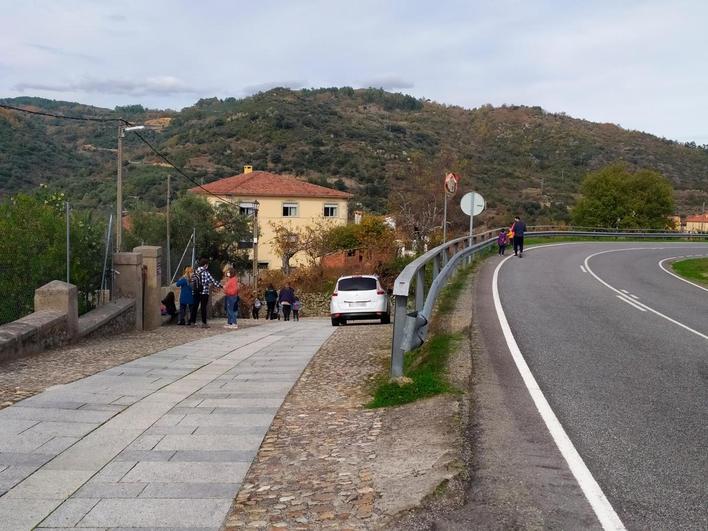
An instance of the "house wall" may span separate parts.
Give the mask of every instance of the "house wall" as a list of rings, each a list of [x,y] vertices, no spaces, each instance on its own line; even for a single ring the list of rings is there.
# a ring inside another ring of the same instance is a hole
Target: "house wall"
[[[275,233],[273,226],[284,225],[294,230],[301,229],[322,221],[336,225],[346,225],[348,216],[347,201],[343,199],[338,199],[294,197],[262,197],[241,196],[230,199],[235,202],[251,203],[257,199],[260,205],[258,214],[259,226],[258,251],[258,263],[268,262],[268,269],[279,269],[282,265],[282,260],[274,251],[272,245]],[[297,216],[291,217],[283,217],[283,206],[287,203],[297,204]],[[306,255],[300,251],[291,260],[291,265],[296,267],[306,262]],[[337,205],[337,216],[324,218],[324,205]],[[205,197],[212,205],[222,202],[219,198],[209,195]]]

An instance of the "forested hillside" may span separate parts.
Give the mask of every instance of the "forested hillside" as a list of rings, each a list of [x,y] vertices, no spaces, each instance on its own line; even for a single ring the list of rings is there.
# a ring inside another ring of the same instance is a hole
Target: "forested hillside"
[[[654,169],[668,177],[674,185],[679,213],[696,212],[708,198],[708,147],[687,145],[607,124],[599,124],[547,112],[537,107],[489,106],[468,110],[374,89],[344,88],[308,90],[276,89],[244,99],[205,99],[179,112],[148,110],[138,105],[108,110],[72,103],[30,98],[5,99],[2,103],[60,114],[90,117],[121,117],[136,123],[149,123],[154,129],[142,134],[194,179],[205,182],[241,172],[244,164],[251,164],[257,169],[296,174],[317,183],[351,191],[364,208],[377,212],[390,211],[399,191],[423,190],[439,184],[445,171],[453,170],[462,174],[461,191],[478,190],[489,200],[488,220],[519,211],[533,221],[563,219],[576,199],[580,181],[586,173],[621,159],[631,166]],[[108,207],[115,199],[116,123],[61,120],[0,109],[0,189],[3,195],[44,183],[67,192],[72,202],[83,207]],[[170,170],[133,135],[127,134],[125,142],[127,209],[139,203],[161,207],[165,201],[165,176]],[[173,178],[177,191],[194,185],[182,176]]]

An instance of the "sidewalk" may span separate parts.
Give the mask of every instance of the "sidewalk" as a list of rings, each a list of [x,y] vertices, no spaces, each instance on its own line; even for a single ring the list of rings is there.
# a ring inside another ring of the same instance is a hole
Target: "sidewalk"
[[[203,339],[153,354],[66,385],[56,387],[0,411],[0,494],[0,530],[83,528],[98,529],[130,528],[219,529],[279,406],[315,352],[335,330],[327,320],[306,320],[299,322],[275,322]]]

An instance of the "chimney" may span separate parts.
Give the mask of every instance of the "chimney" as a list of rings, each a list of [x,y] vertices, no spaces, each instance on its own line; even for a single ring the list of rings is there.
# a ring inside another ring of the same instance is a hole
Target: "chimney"
[[[243,168],[243,173],[246,174],[252,173],[253,169],[252,165],[245,165]]]

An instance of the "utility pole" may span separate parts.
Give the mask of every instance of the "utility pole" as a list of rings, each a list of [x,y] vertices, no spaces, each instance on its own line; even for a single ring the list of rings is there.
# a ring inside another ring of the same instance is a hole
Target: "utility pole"
[[[253,285],[254,295],[257,291],[258,279],[258,218],[259,202],[255,199],[254,204],[253,231]]]
[[[146,129],[144,125],[127,127],[122,124],[118,126],[117,174],[116,203],[117,216],[116,223],[116,248],[117,252],[120,252],[122,247],[122,182],[123,176],[122,172],[123,168],[123,140],[126,131],[133,131]]]
[[[167,257],[167,267],[168,273],[167,278],[170,279],[172,278],[171,264],[171,256],[170,233],[170,186],[171,176],[169,173],[167,176],[167,199],[166,222],[166,227],[167,231],[166,235]]]
[[[122,124],[118,126],[118,139],[117,162],[117,176],[116,209],[116,251],[121,253],[122,237],[122,178],[123,150],[124,127]]]

